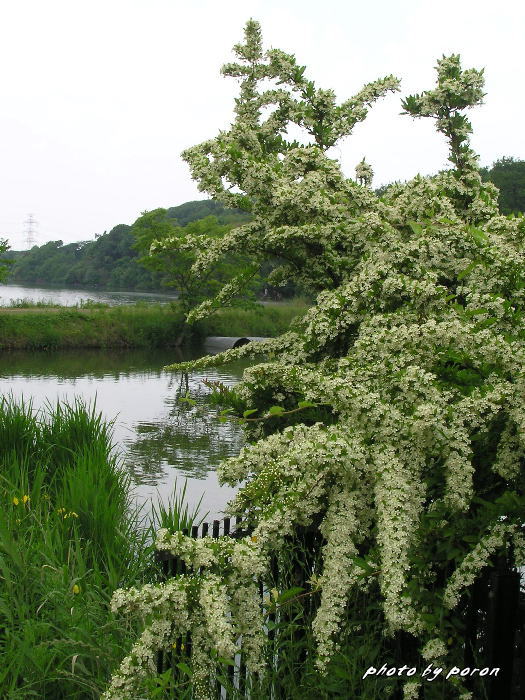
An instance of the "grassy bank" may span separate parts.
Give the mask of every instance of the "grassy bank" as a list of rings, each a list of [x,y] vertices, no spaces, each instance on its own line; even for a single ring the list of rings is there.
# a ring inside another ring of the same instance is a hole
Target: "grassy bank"
[[[301,298],[287,302],[271,303],[258,305],[255,309],[246,310],[240,309],[225,309],[204,320],[197,325],[196,332],[201,336],[257,336],[274,337],[288,330],[291,322],[296,316],[303,315],[308,307],[307,302]]]
[[[37,349],[131,347],[166,347],[175,346],[185,323],[176,303],[164,304],[152,304],[143,302],[132,305],[96,307],[25,306],[21,308],[11,307],[0,308],[0,349]],[[198,340],[207,335],[236,335],[275,336],[286,330],[294,317],[307,309],[306,302],[294,301],[287,303],[262,305],[252,310],[224,309],[192,328],[189,339]]]
[[[44,413],[34,414],[30,407],[5,398],[0,400],[0,627],[0,652],[3,660],[0,675],[2,697],[17,698],[40,697],[77,699],[99,697],[115,665],[128,649],[134,634],[133,626],[118,619],[109,610],[109,601],[115,588],[152,579],[149,556],[138,528],[138,516],[129,509],[129,478],[120,472],[111,453],[110,429],[97,414],[80,404],[51,407]]]

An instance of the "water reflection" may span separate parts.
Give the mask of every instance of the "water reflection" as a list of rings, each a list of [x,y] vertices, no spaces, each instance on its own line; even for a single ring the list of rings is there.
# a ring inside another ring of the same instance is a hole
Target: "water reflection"
[[[5,352],[0,355],[0,392],[32,399],[36,409],[49,400],[68,399],[79,396],[89,402],[96,400],[97,407],[109,419],[114,419],[114,437],[124,464],[132,476],[139,501],[144,502],[158,493],[164,501],[171,493],[176,477],[188,477],[188,498],[195,503],[204,492],[203,507],[213,516],[219,515],[234,490],[218,487],[215,470],[223,458],[237,454],[242,445],[243,436],[239,425],[234,422],[219,423],[216,408],[206,404],[207,390],[201,382],[205,377],[232,385],[238,381],[247,362],[233,363],[226,367],[189,375],[189,390],[196,398],[196,406],[190,406],[177,400],[187,390],[179,375],[162,370],[164,366],[175,361],[199,356],[203,351],[195,348],[183,353],[171,350],[101,350],[38,352],[19,351]]]
[[[49,287],[36,287],[2,284],[0,288],[0,305],[9,306],[11,301],[24,300],[35,302],[50,302],[62,305],[72,306],[88,300],[112,305],[131,304],[139,301],[162,302],[168,302],[176,299],[176,294],[123,291],[114,291],[79,289],[72,289]]]
[[[243,437],[238,425],[234,421],[218,422],[218,410],[207,403],[206,398],[208,391],[202,383],[203,374],[194,374],[189,377],[187,384],[178,377],[172,377],[171,388],[173,393],[163,399],[166,412],[163,419],[140,421],[135,427],[133,439],[124,441],[126,452],[126,461],[136,483],[154,485],[166,477],[167,472],[175,466],[181,475],[195,479],[204,479],[211,469],[215,470],[222,459],[237,454],[242,446]],[[237,366],[238,376],[234,376],[231,369],[229,373],[210,372],[207,376],[232,384],[240,378],[241,366]],[[197,405],[193,406],[178,401],[189,390]]]
[[[0,377],[18,376],[23,377],[52,377],[58,379],[75,379],[88,376],[92,378],[112,378],[117,381],[122,377],[136,376],[138,380],[142,375],[159,377],[163,373],[163,368],[166,364],[202,356],[201,348],[195,347],[183,351],[179,348],[160,349],[124,349],[120,348],[102,349],[83,349],[52,351],[4,350],[0,352]],[[170,375],[175,383],[177,375]]]
[[[136,439],[132,443],[125,441],[127,463],[136,483],[154,485],[164,478],[168,469],[176,467],[182,475],[202,480],[212,468],[214,469],[223,458],[237,454],[242,444],[242,437],[233,423],[218,425],[215,416],[190,416],[186,415],[183,420],[161,422],[139,423],[136,427]]]

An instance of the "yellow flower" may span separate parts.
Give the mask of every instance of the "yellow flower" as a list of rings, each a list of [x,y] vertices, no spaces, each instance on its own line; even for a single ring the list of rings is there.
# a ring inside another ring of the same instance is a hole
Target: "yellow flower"
[[[81,590],[79,585],[78,584],[74,584],[72,588],[72,591],[74,595],[79,594]]]
[[[30,497],[28,495],[24,495],[22,498],[22,500],[24,504],[28,503],[29,500],[30,502]]]
[[[12,503],[16,506],[20,505],[19,504],[19,499],[15,496],[14,498],[13,496]]]
[[[78,514],[77,513],[72,511],[72,512],[69,513],[69,516],[72,517],[78,518]]]
[[[256,543],[258,541],[258,537],[256,536],[251,536],[251,538],[250,538],[252,542]]]
[[[62,507],[57,509],[57,513],[61,514],[61,513],[65,512],[65,508]]]

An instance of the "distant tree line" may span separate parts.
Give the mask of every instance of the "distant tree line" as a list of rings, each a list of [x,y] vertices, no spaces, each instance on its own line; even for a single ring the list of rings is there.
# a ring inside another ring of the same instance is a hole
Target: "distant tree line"
[[[142,216],[133,225],[119,224],[109,232],[96,236],[95,240],[66,244],[62,240],[51,241],[41,246],[35,246],[29,251],[5,251],[5,244],[3,250],[3,257],[11,261],[7,281],[11,283],[124,290],[166,291],[167,286],[176,287],[165,267],[155,265],[148,259],[135,234]],[[500,190],[499,207],[502,215],[525,212],[525,161],[511,157],[503,157],[488,167],[481,168],[482,179],[493,182]],[[209,217],[214,217],[211,226],[233,227],[238,226],[250,220],[250,215],[238,209],[227,209],[220,203],[210,200],[188,202],[162,211],[166,224],[180,228]],[[256,291],[263,297],[265,288],[270,297],[290,296],[298,290],[292,283],[278,290],[268,286],[263,280],[274,266],[266,261],[259,280],[259,287]],[[391,185],[383,185],[375,190],[380,197]]]
[[[498,205],[501,213],[505,215],[521,213],[525,213],[525,160],[518,159],[511,157],[503,157],[493,163],[491,167],[484,167],[479,170],[483,180],[493,182],[500,190]],[[375,191],[378,196],[382,196],[391,185],[397,183],[390,183],[378,187]]]
[[[499,202],[499,208],[502,214],[507,215],[520,213],[525,213],[525,160],[514,159],[513,157],[504,157],[494,162],[491,168],[485,167],[481,169],[481,175],[484,180],[493,182],[500,189]]]
[[[66,244],[60,240],[52,241],[40,246],[34,246],[28,251],[9,251],[3,255],[12,261],[7,282],[35,285],[44,285],[153,291],[166,291],[165,274],[147,267],[139,261],[145,252],[137,248],[132,225],[119,224],[109,232],[96,236],[95,240]],[[217,202],[205,200],[185,203],[165,210],[166,222],[173,226],[186,226],[192,222],[211,216],[218,224],[229,227],[237,226],[249,220],[249,215],[239,210],[227,209]]]

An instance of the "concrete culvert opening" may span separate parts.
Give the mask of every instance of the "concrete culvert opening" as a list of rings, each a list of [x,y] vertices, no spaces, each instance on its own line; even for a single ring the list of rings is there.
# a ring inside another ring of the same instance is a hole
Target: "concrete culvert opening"
[[[222,336],[210,336],[205,339],[204,346],[205,352],[209,354],[216,354],[229,349],[238,348],[252,342],[260,342],[267,339],[266,337],[244,336],[240,337],[238,336],[234,337]]]

